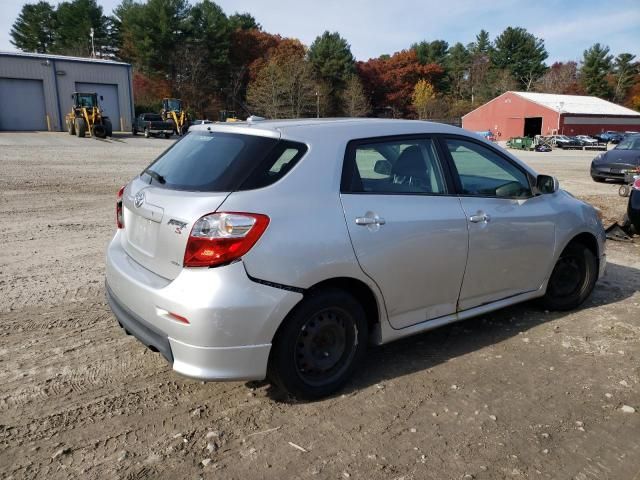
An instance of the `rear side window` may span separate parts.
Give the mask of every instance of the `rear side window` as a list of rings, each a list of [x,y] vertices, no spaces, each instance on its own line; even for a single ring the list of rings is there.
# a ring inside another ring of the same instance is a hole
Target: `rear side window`
[[[347,170],[351,177],[350,180],[343,179],[343,193],[419,194],[447,194],[445,178],[434,143],[431,139],[422,138],[417,139],[378,141],[367,143],[358,143],[348,152],[346,161],[352,164]]]
[[[216,192],[227,192],[264,187],[280,179],[296,164],[308,149],[302,144],[261,136],[205,131],[193,131],[177,142],[145,170],[159,186],[177,190]]]

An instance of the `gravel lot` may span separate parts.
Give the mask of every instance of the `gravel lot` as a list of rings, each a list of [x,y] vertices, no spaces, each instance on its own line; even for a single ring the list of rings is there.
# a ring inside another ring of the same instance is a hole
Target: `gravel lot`
[[[575,479],[640,479],[640,244],[608,243],[608,271],[582,310],[560,314],[544,312],[531,305],[518,306],[371,350],[366,366],[342,394],[316,403],[286,403],[265,383],[202,383],[175,376],[159,355],[150,352],[120,330],[105,303],[103,291],[104,251],[114,229],[115,191],[169,145],[171,140],[124,137],[101,141],[53,133],[1,134],[0,139],[0,467],[0,478],[245,479],[249,478],[484,479],[508,478]],[[587,170],[593,152],[520,153],[538,171],[558,176],[563,187],[600,207],[610,221],[623,213],[627,201],[617,196],[617,186],[592,183]]]

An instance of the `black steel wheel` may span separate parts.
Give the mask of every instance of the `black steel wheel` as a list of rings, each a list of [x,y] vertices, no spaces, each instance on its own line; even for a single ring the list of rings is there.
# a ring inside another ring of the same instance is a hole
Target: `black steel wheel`
[[[580,243],[572,243],[566,247],[558,259],[548,282],[546,293],[542,300],[545,307],[552,310],[572,310],[582,304],[591,293],[595,285],[598,274],[598,267],[596,258],[590,249]]]
[[[368,334],[366,317],[363,308],[353,296],[346,292],[335,289],[327,289],[310,294],[292,311],[278,331],[274,339],[269,362],[268,375],[270,380],[293,397],[305,399],[314,399],[329,395],[344,385],[365,353]]]

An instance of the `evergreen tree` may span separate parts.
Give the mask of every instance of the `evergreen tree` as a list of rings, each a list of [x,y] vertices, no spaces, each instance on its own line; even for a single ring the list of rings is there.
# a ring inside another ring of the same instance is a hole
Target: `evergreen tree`
[[[355,61],[350,49],[349,43],[336,32],[332,33],[325,31],[322,35],[316,38],[310,47],[308,53],[308,58],[311,64],[316,77],[327,84],[331,88],[329,114],[339,114],[339,96],[345,85],[348,78],[353,74]]]
[[[450,93],[457,99],[463,98],[470,75],[471,59],[471,55],[467,49],[462,43],[459,42],[449,49],[445,65],[445,70],[449,81],[450,89]]]
[[[28,52],[46,53],[50,52],[54,40],[55,20],[55,12],[53,6],[45,1],[41,1],[35,4],[27,4],[23,5],[21,12],[13,25],[10,33],[11,37],[11,43],[20,50]]]
[[[609,47],[596,43],[591,47],[584,51],[582,65],[580,71],[580,80],[584,88],[588,94],[604,98],[610,98],[611,94],[611,88],[607,81],[607,76],[611,70],[613,56],[609,54]]]
[[[527,91],[532,88],[536,80],[542,76],[546,70],[545,60],[548,56],[543,40],[536,37],[521,27],[509,27],[496,38],[490,54],[493,66],[500,70],[507,69],[518,83],[520,87]]]
[[[233,32],[238,29],[245,30],[261,30],[261,26],[251,14],[247,13],[236,13],[228,17],[230,27]]]
[[[411,45],[411,49],[415,50],[419,62],[424,65],[434,63],[442,66],[445,63],[448,52],[449,46],[447,42],[443,40],[437,40],[429,42],[424,41]]]
[[[96,0],[74,0],[59,4],[55,14],[56,20],[56,27],[52,52],[61,54],[83,56],[88,56],[92,55],[91,32],[93,28],[93,40],[96,53],[109,43],[107,28],[107,19],[103,14],[103,8],[97,4]]]

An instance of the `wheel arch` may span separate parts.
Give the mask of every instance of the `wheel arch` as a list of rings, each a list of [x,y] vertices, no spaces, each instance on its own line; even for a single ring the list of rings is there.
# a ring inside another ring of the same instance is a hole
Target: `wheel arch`
[[[382,300],[371,287],[361,280],[351,277],[334,277],[319,282],[304,290],[303,297],[287,314],[274,333],[273,338],[275,339],[282,326],[298,305],[315,292],[325,289],[333,288],[342,290],[352,295],[361,305],[365,312],[369,329],[369,336],[375,343],[379,343],[379,328],[382,321],[382,314],[384,307]]]

